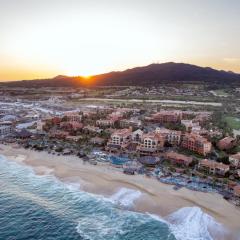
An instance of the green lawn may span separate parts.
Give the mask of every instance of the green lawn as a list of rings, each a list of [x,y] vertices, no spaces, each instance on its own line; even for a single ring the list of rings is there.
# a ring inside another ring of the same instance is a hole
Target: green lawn
[[[240,130],[240,119],[235,117],[233,117],[227,116],[229,117],[225,117],[225,120],[230,128],[238,130]]]

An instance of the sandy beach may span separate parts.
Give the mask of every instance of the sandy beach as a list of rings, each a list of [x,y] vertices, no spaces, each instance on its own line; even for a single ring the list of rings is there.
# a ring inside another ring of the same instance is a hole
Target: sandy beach
[[[106,164],[99,164],[95,166],[85,163],[77,157],[73,156],[58,156],[49,154],[46,152],[38,152],[7,145],[0,145],[0,154],[5,156],[10,160],[15,161],[21,164],[26,164],[32,167],[37,174],[52,174],[63,181],[71,183],[80,184],[81,190],[102,195],[108,197],[112,195],[122,188],[134,189],[141,192],[141,196],[134,202],[134,210],[142,212],[146,212],[156,214],[160,216],[165,216],[183,207],[187,207],[198,206],[205,212],[212,216],[219,222],[236,231],[240,231],[240,209],[227,201],[220,195],[216,193],[206,193],[193,191],[183,188],[177,191],[173,190],[173,186],[161,183],[155,179],[140,175],[136,175],[132,176],[123,174],[120,170],[112,167]]]

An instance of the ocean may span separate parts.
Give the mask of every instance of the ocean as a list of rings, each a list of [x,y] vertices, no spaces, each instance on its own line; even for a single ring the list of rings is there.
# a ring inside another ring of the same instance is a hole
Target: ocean
[[[188,207],[180,209],[163,219],[156,215],[131,211],[135,200],[141,196],[141,192],[130,189],[122,188],[109,198],[84,192],[77,183],[65,183],[50,175],[39,176],[35,174],[34,170],[30,167],[7,160],[4,156],[0,156],[0,240],[76,240],[80,239],[87,240],[177,240],[212,240],[208,230],[210,226],[217,231],[221,231],[222,226],[216,222],[213,218],[206,214],[198,207]]]

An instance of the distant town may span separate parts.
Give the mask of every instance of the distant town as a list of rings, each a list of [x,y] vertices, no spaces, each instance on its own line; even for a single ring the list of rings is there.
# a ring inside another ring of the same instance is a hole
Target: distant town
[[[85,162],[92,165],[105,164],[115,167],[125,174],[142,174],[167,184],[173,184],[175,190],[185,187],[195,191],[210,192],[219,192],[226,200],[240,206],[240,130],[238,114],[240,110],[236,100],[240,93],[240,89],[230,90],[214,90],[196,87],[191,88],[167,86],[146,88],[142,87],[131,87],[111,88],[103,87],[96,89],[50,88],[39,89],[19,88],[1,88],[0,105],[0,137],[1,143],[38,151],[44,151],[54,155],[76,155]],[[206,101],[201,101],[202,97]]]

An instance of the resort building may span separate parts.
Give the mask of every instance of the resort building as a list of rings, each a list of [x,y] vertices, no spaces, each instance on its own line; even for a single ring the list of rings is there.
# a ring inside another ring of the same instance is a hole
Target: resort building
[[[64,115],[64,119],[65,117],[67,121],[72,122],[81,122],[82,116],[80,115],[76,112],[66,112]]]
[[[108,114],[107,119],[111,119],[118,120],[122,119],[123,117],[126,113],[127,112],[123,111],[118,110],[118,111],[113,112],[110,114]]]
[[[90,118],[94,116],[96,116],[97,112],[92,110],[84,110],[86,111],[82,111],[82,115],[85,117]]]
[[[118,109],[114,112],[117,114],[119,114],[123,116],[132,112],[134,112],[138,109],[128,108],[116,108]]]
[[[69,133],[65,131],[57,130],[54,130],[50,131],[50,132],[49,136],[53,138],[64,139],[68,136],[69,136]]]
[[[58,117],[54,117],[50,119],[51,124],[55,126],[60,126],[61,120],[62,119]],[[49,120],[46,120],[46,124],[48,121]]]
[[[83,124],[77,121],[72,121],[68,123],[71,125],[72,129],[76,131],[77,130],[81,130],[83,128]]]
[[[240,168],[240,152],[236,153],[238,154],[230,155],[229,157],[229,161],[231,165],[232,166],[238,168]]]
[[[188,133],[183,136],[182,145],[182,147],[188,149],[204,156],[211,152],[212,144],[205,138],[197,134],[190,133]]]
[[[121,129],[114,131],[111,135],[111,137],[107,144],[107,148],[117,148],[119,149],[127,147],[131,140],[132,130],[130,129]]]
[[[156,154],[162,150],[164,146],[165,140],[164,136],[163,136],[160,134],[153,132],[152,133],[144,134],[142,136],[140,144],[137,148],[137,150],[140,154],[145,155],[151,155]]]
[[[83,127],[83,131],[86,133],[101,133],[103,130],[101,128],[89,125]]]
[[[126,128],[130,127],[137,128],[141,127],[142,123],[140,120],[134,119],[123,119],[121,120],[120,121],[120,127],[122,128]]]
[[[141,141],[143,135],[143,131],[139,129],[133,132],[132,133],[132,137],[131,135],[132,141],[137,143]]]
[[[195,122],[191,120],[181,120],[181,124],[185,126],[187,132],[199,132],[201,129],[201,125],[200,127],[199,122]]]
[[[171,162],[171,164],[178,165],[188,166],[192,163],[193,159],[192,157],[189,157],[185,155],[181,154],[171,151],[172,152],[168,152],[165,154],[165,158]]]
[[[198,169],[203,171],[209,174],[224,176],[230,169],[229,165],[228,165],[211,160],[205,159],[203,160],[201,160],[198,165]]]
[[[165,141],[173,145],[179,145],[181,140],[181,135],[182,135],[181,131],[170,130],[165,128],[156,128],[155,132],[158,134],[159,134],[165,137]]]
[[[163,110],[159,112],[152,115],[151,114],[151,119],[153,122],[162,123],[176,123],[181,121],[182,119],[182,111],[175,110],[173,111],[169,111]]]
[[[96,121],[96,125],[100,127],[113,127],[115,123],[117,120],[109,119],[101,119]]]
[[[61,122],[60,124],[60,128],[65,130],[68,131],[75,130],[73,131],[81,130],[83,128],[83,124],[79,122],[75,121],[68,121],[66,122]]]
[[[81,136],[66,136],[66,138],[64,138],[68,141],[73,142],[77,142],[83,137]]]
[[[195,118],[194,119],[195,122],[199,122],[201,125],[208,121],[209,121],[210,118],[212,114],[212,112],[199,112]]]
[[[236,145],[236,139],[232,137],[226,137],[222,139],[217,143],[218,148],[221,150],[228,150],[232,148]]]
[[[93,143],[91,144],[102,146],[104,144],[105,140],[105,139],[98,137],[94,137],[90,139],[90,143]]]

